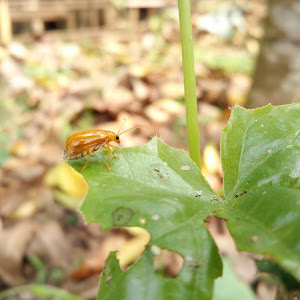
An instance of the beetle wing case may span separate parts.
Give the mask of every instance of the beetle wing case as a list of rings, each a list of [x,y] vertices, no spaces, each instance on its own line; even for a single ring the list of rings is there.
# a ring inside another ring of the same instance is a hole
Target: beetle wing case
[[[65,145],[68,150],[76,151],[80,151],[87,150],[92,147],[107,142],[107,134],[104,130],[96,129],[92,129],[94,130],[89,130],[78,132],[75,133],[68,138]]]

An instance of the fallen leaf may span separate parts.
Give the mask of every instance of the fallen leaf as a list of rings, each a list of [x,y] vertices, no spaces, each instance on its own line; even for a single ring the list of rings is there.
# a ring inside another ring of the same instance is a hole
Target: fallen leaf
[[[14,226],[10,228],[5,228],[0,231],[0,275],[3,281],[12,286],[23,284],[27,281],[24,276],[22,267],[27,248],[37,228],[37,224],[36,224],[31,221],[24,221],[18,223]]]
[[[71,167],[65,163],[61,163],[56,166],[48,171],[44,178],[45,184],[51,188],[59,201],[64,205],[70,208],[74,209],[79,207],[86,194],[88,190],[88,186],[82,175],[77,172]]]
[[[36,197],[34,197],[24,202],[19,206],[17,208],[9,217],[9,218],[17,220],[23,219],[31,217],[38,211],[39,207],[39,205]]]
[[[125,243],[126,239],[125,235],[116,234],[118,235],[112,235],[105,239],[98,249],[97,252],[92,255],[86,257],[83,261],[81,265],[76,269],[71,272],[70,277],[74,279],[82,279],[87,278],[102,271],[104,267],[105,261],[111,251],[116,251],[120,249],[121,245]]]
[[[74,259],[74,253],[72,250],[72,246],[71,242],[67,239],[66,235],[56,221],[50,221],[43,224],[39,224],[34,237],[31,241],[27,250],[27,255],[35,255],[44,261],[48,267],[57,267],[61,268],[65,270],[69,270]]]
[[[133,87],[133,91],[135,96],[138,100],[143,101],[147,100],[148,97],[149,99],[150,94],[149,87],[142,81],[138,79],[134,79],[134,77],[131,81]]]

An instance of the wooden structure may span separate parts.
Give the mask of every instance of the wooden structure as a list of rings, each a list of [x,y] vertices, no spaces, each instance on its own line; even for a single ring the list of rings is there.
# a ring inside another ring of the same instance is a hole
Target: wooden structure
[[[60,29],[71,29],[83,27],[96,27],[107,24],[114,24],[119,16],[119,12],[124,10],[128,11],[128,15],[131,24],[139,22],[140,15],[140,10],[146,9],[149,14],[156,10],[172,5],[176,5],[176,0],[123,0],[120,7],[115,7],[112,1],[108,0],[0,0],[0,16],[2,20],[6,20],[4,25],[0,21],[0,40],[7,43],[7,37],[4,41],[1,34],[1,29],[7,28],[9,31],[11,27],[14,34],[18,34],[18,28],[23,30],[30,31],[35,35],[39,35],[48,29],[46,25],[57,23],[61,24]]]

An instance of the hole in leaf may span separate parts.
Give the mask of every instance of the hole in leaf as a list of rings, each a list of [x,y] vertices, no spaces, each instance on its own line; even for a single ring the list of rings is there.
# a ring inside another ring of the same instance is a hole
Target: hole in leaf
[[[215,237],[219,235],[223,235],[229,233],[227,228],[226,227],[226,221],[222,219],[218,218],[213,215],[210,216],[209,215],[205,221],[205,225],[208,230],[215,240]]]
[[[145,249],[151,238],[151,236],[149,232],[145,229],[140,227],[127,227],[126,230],[132,237],[122,244],[118,251],[117,256],[117,257],[119,261],[120,268],[124,271],[131,265],[139,259],[145,250]]]
[[[182,256],[175,252],[167,249],[161,248],[155,245],[152,245],[151,248],[153,255],[153,261],[155,272],[156,272],[163,275],[167,277],[177,277],[183,265],[184,260]]]
[[[124,271],[140,258],[145,250],[146,246],[149,242],[151,238],[150,234],[146,229],[139,227],[125,227],[121,228],[114,228],[108,231],[101,233],[101,244],[95,247],[89,254],[89,255],[79,261],[74,268],[70,275],[72,279],[79,280],[85,279],[95,274],[99,274],[103,270],[105,262],[110,252],[114,252],[117,251],[117,257],[121,270]],[[108,284],[112,278],[106,274],[106,284]],[[94,232],[100,229],[98,226],[94,227]]]

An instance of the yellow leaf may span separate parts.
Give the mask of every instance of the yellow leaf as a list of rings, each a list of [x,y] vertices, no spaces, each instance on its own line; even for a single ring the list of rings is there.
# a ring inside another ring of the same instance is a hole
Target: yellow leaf
[[[37,199],[31,199],[23,203],[19,206],[17,208],[9,217],[17,220],[26,218],[30,217],[35,214],[39,207],[38,208],[38,204]]]
[[[11,144],[10,150],[9,148],[11,154],[14,155],[22,157],[24,157],[28,155],[29,151],[28,145],[23,141],[22,140],[18,140],[20,141],[16,141],[12,146]]]
[[[88,190],[88,186],[82,175],[78,173],[71,167],[65,163],[60,163],[55,167],[49,170],[44,179],[45,184],[53,189],[56,199],[68,207],[73,208],[78,208],[85,196]]]
[[[121,269],[123,269],[138,259],[141,255],[145,249],[146,246],[149,242],[151,238],[149,232],[145,229],[138,227],[131,227],[125,229],[131,233],[131,234],[135,235],[135,237],[125,242],[121,247],[117,255]]]

